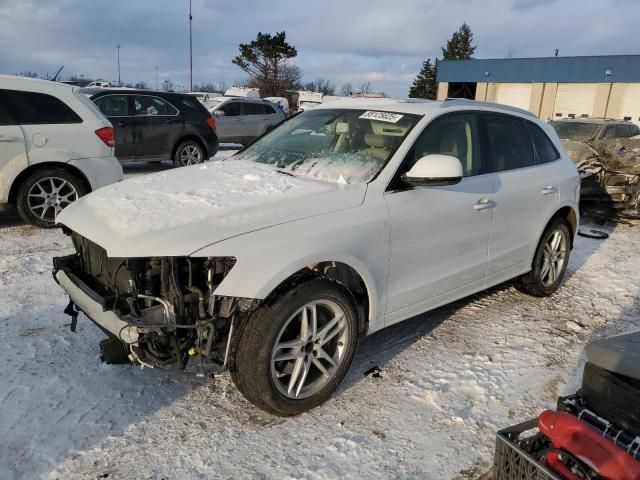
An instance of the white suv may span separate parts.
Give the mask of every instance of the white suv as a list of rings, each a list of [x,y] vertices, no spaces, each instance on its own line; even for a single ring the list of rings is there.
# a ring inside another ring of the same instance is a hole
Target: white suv
[[[78,308],[112,336],[102,344],[103,358],[111,363],[128,360],[164,368],[173,362],[183,368],[190,357],[209,360],[229,369],[236,386],[249,400],[265,410],[282,415],[298,414],[321,403],[336,389],[349,367],[362,336],[516,277],[521,290],[540,297],[553,293],[562,282],[578,225],[579,177],[553,129],[527,112],[500,105],[459,100],[440,102],[384,99],[335,101],[294,116],[230,159],[138,178],[99,190],[64,210],[58,219],[73,239],[77,254],[54,260],[54,276],[72,299],[67,311],[76,319]]]
[[[79,197],[99,187],[121,180],[123,169],[113,154],[114,139],[112,126],[93,104],[80,93],[78,88],[54,82],[10,76],[0,76],[0,177],[0,207],[14,204],[25,221],[43,227],[53,227],[56,214]]]

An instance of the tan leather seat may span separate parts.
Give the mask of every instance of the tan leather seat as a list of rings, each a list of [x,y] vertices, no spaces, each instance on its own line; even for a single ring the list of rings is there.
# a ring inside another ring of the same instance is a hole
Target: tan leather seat
[[[366,133],[364,136],[364,143],[369,147],[358,152],[363,155],[373,156],[383,161],[386,161],[390,153],[386,145],[386,136],[382,135],[378,135],[370,133]]]

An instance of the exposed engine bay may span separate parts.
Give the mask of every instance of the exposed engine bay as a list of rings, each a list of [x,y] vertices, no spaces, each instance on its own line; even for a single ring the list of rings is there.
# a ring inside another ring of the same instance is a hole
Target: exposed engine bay
[[[235,257],[210,258],[168,257],[134,258],[109,258],[103,248],[74,232],[66,231],[71,235],[77,254],[54,258],[54,277],[59,281],[70,281],[84,293],[83,298],[90,297],[93,305],[97,302],[105,313],[111,315],[109,322],[103,320],[103,315],[89,312],[87,308],[74,304],[73,295],[65,312],[75,318],[81,309],[111,338],[101,343],[102,358],[109,363],[134,362],[151,367],[159,367],[176,364],[183,370],[191,357],[199,357],[226,367],[234,325],[242,315],[252,310],[257,302],[253,300],[215,296],[215,290],[235,264]],[[64,279],[57,274],[64,271]]]

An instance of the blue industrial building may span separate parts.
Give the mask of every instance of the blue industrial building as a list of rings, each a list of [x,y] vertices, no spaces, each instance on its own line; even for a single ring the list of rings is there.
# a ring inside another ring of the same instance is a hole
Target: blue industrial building
[[[598,56],[490,59],[478,59],[439,61],[437,65],[437,79],[439,83],[438,98],[460,97],[505,103],[530,110],[542,118],[571,117],[605,117],[625,119],[640,123],[640,55],[609,55]]]

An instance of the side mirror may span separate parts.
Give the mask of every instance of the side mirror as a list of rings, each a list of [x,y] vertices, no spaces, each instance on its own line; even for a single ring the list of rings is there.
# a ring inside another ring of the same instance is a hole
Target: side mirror
[[[217,117],[221,117],[225,115],[225,112],[222,110],[216,110],[215,109],[214,114]]]
[[[438,154],[430,154],[419,159],[410,170],[400,177],[406,183],[412,186],[439,186],[454,185],[460,182],[463,176],[463,168],[459,159],[453,156]]]

